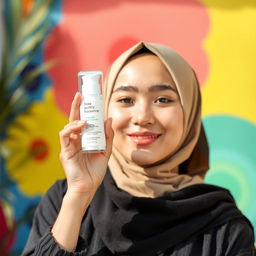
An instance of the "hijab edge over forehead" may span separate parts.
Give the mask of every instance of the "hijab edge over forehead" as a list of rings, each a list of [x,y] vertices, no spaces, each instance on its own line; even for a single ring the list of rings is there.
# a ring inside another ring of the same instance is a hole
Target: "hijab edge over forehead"
[[[190,130],[192,123],[193,119],[187,119],[191,115],[190,110],[196,111],[193,107],[193,103],[192,98],[196,103],[200,95],[194,90],[192,86],[185,87],[183,86],[190,82],[198,83],[193,70],[184,58],[171,49],[163,45],[141,41],[126,51],[122,54],[115,60],[111,66],[105,82],[103,90],[105,101],[105,116],[109,115],[108,114],[108,103],[109,103],[116,79],[120,71],[130,58],[144,48],[158,57],[165,66],[173,79],[179,95],[184,114],[184,130]],[[199,104],[199,109],[196,110],[201,112],[201,104]],[[187,74],[184,76],[181,74],[183,73]],[[187,136],[186,132],[183,137]],[[195,85],[198,87],[200,85]]]
[[[154,54],[161,59],[161,60],[171,74],[173,76],[173,72],[172,71],[168,65],[165,60],[156,48],[152,47],[156,44],[152,44],[142,41],[141,41],[121,54],[112,64],[107,75],[107,79],[105,82],[104,90],[105,98],[106,102],[109,102],[114,85],[116,79],[120,71],[127,62],[129,58],[130,58],[144,48],[148,50],[150,52]],[[176,79],[177,78],[173,77],[174,80],[175,84],[177,83]],[[108,105],[107,107],[106,105],[106,115],[107,113]],[[109,86],[111,83],[111,87]]]

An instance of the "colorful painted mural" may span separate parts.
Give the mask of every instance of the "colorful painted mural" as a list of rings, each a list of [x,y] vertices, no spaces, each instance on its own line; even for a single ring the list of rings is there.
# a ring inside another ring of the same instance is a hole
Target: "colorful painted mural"
[[[254,68],[256,33],[256,2],[249,0],[240,1],[236,0],[174,0],[170,1],[160,0],[83,1],[55,0],[22,0],[18,6],[12,6],[13,0],[4,0],[1,14],[5,32],[11,33],[15,27],[19,32],[20,25],[13,24],[14,16],[13,10],[21,15],[23,21],[31,17],[33,12],[38,12],[36,20],[47,26],[42,38],[30,59],[13,78],[13,82],[8,84],[7,90],[12,91],[13,86],[37,68],[41,67],[22,92],[24,106],[14,111],[1,131],[0,194],[0,255],[18,255],[24,246],[30,229],[33,212],[41,197],[55,180],[63,178],[64,174],[59,161],[59,151],[58,132],[66,123],[70,104],[77,87],[77,72],[81,70],[102,69],[105,73],[110,63],[124,50],[133,44],[141,40],[156,42],[168,45],[177,51],[188,60],[197,73],[200,81],[203,99],[203,120],[211,149],[210,158],[211,167],[206,177],[206,182],[223,186],[231,190],[239,207],[251,221],[256,229],[256,209],[253,198],[255,192],[256,168],[256,94]],[[36,30],[32,28],[25,30],[21,33],[33,37]],[[26,51],[27,39],[15,48]],[[6,33],[1,33],[1,50],[4,46]],[[10,52],[10,60],[17,64],[21,59],[15,59]],[[1,65],[0,78],[4,71],[5,66]],[[45,63],[53,63],[48,66],[39,66]],[[47,4],[42,8],[42,2]]]

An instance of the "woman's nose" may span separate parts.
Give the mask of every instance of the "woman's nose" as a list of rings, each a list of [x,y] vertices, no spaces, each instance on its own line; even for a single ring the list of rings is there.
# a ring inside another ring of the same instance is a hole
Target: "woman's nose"
[[[134,108],[133,119],[133,123],[137,125],[143,126],[151,124],[153,124],[155,120],[153,110],[152,110],[150,105],[146,103],[137,103],[135,109]]]

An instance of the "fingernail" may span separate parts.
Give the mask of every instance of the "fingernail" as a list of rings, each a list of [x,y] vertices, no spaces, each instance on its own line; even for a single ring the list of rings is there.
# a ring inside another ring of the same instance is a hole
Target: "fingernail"
[[[83,120],[81,120],[77,122],[77,125],[80,125],[85,123],[85,121]]]
[[[78,90],[75,94],[74,98],[79,96],[80,94]]]

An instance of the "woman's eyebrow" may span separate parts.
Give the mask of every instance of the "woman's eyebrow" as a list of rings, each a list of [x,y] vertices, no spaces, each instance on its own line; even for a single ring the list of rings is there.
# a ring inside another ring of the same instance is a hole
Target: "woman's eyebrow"
[[[138,88],[130,85],[122,85],[120,86],[113,91],[113,93],[120,91],[138,92],[139,91]]]
[[[176,94],[177,92],[177,90],[172,86],[168,84],[162,84],[158,85],[154,85],[149,88],[149,92],[155,91],[170,90],[175,92]]]
[[[177,90],[172,86],[168,84],[161,84],[159,85],[155,85],[151,86],[148,90],[150,92],[161,91],[166,90],[170,90],[176,93],[177,93]],[[139,92],[139,89],[137,87],[129,85],[122,85],[120,86],[113,91],[113,93],[121,91],[132,92]]]

